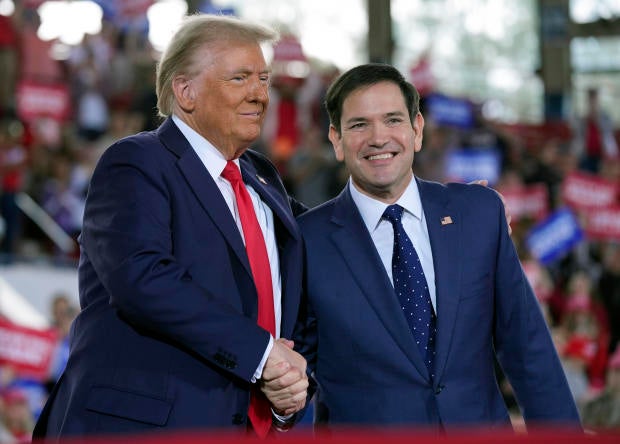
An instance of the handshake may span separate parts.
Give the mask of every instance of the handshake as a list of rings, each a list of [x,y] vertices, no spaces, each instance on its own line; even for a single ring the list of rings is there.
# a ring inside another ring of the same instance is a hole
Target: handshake
[[[260,382],[260,388],[270,402],[275,413],[282,416],[294,414],[304,408],[306,402],[308,383],[306,368],[307,364],[303,356],[293,350],[293,342],[284,338],[276,339],[265,365]]]

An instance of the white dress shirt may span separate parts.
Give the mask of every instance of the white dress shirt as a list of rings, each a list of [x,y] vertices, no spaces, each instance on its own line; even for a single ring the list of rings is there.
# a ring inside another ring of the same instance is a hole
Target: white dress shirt
[[[189,142],[192,147],[217,185],[225,200],[237,225],[240,234],[245,244],[244,235],[233,189],[230,183],[220,175],[228,162],[218,149],[174,114],[171,118]],[[276,332],[276,338],[280,337],[281,309],[281,282],[279,260],[276,240],[273,214],[271,210],[261,199],[257,192],[250,186],[246,184],[247,189],[252,201],[256,215],[264,237],[271,270]],[[267,347],[263,357],[254,375],[254,379],[259,379],[268,356],[273,346],[273,336]],[[239,159],[233,160],[239,167]]]
[[[412,179],[405,191],[395,203],[404,208],[402,221],[405,231],[410,238],[419,257],[427,282],[433,307],[437,314],[435,275],[430,240],[416,180]],[[350,178],[348,186],[354,201],[368,230],[390,280],[392,283],[392,261],[394,233],[392,224],[382,216],[388,204],[372,198],[360,192],[354,183]]]

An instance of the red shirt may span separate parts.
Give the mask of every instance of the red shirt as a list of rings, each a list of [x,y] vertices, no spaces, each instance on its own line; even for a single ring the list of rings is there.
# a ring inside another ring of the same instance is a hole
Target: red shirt
[[[586,125],[585,142],[586,154],[593,156],[600,156],[602,153],[602,139],[600,130],[597,123],[594,119],[589,118]]]

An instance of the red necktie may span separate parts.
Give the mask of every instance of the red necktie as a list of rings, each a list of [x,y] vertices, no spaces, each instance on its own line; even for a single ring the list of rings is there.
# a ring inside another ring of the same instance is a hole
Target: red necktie
[[[228,161],[226,166],[220,175],[230,182],[234,191],[246,245],[246,250],[258,296],[258,325],[267,330],[275,337],[275,318],[270,264],[262,231],[256,216],[251,198],[242,180],[239,168],[233,161]],[[272,421],[270,404],[260,390],[255,389],[252,393],[248,415],[254,429],[259,437],[263,438],[268,434]]]

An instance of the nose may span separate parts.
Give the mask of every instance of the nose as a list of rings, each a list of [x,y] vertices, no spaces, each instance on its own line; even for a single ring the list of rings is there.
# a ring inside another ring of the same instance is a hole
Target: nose
[[[387,144],[389,140],[388,129],[384,125],[380,124],[373,124],[370,130],[369,145],[375,147],[382,147]]]
[[[267,103],[269,99],[268,92],[268,84],[260,79],[252,79],[248,86],[248,97],[249,101],[255,101],[261,103]]]

